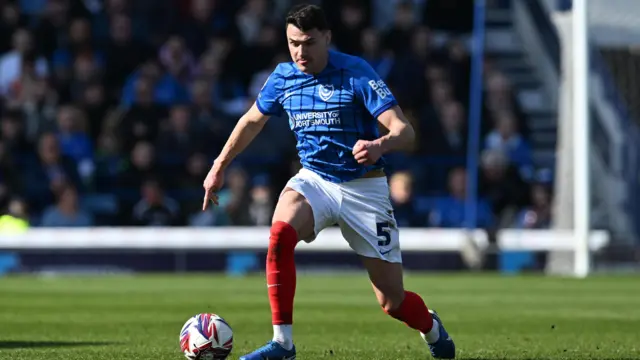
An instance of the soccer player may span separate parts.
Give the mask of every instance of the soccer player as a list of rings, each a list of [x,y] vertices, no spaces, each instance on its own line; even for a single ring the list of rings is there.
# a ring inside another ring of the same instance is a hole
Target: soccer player
[[[403,272],[398,230],[389,198],[389,189],[384,169],[384,153],[409,149],[414,139],[414,132],[387,86],[363,59],[329,49],[331,34],[322,9],[313,5],[301,5],[292,9],[286,19],[286,34],[292,62],[280,63],[266,81],[255,103],[240,119],[204,181],[205,194],[203,211],[210,201],[217,205],[216,192],[222,187],[225,168],[254,139],[270,116],[286,115],[296,138],[302,168],[287,184],[281,193],[272,219],[266,265],[266,273],[274,336],[266,345],[239,359],[245,360],[280,359],[291,360],[297,357],[292,335],[294,294],[296,286],[295,247],[300,240],[312,242],[320,231],[335,224],[339,225],[343,236],[353,250],[360,256],[367,271],[376,296],[384,312],[419,332],[435,358],[455,358],[455,346],[436,313],[428,309],[420,296],[403,288]],[[388,130],[386,135],[379,136],[378,122]]]

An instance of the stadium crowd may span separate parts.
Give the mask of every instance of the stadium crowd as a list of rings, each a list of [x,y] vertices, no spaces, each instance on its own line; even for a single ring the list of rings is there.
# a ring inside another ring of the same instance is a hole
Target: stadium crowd
[[[201,213],[202,181],[239,116],[248,108],[276,63],[289,60],[282,19],[294,0],[14,0],[0,0],[0,213],[22,218],[34,226],[177,226],[268,225],[278,195],[287,179],[299,168],[294,139],[286,118],[272,118],[261,134],[227,173],[226,186],[220,195],[220,206]],[[367,0],[321,1],[333,26],[335,48],[365,58],[388,84],[416,129],[418,140],[413,153],[389,155],[390,190],[399,226],[464,227],[464,210],[467,182],[466,158],[470,70],[469,38],[473,17],[472,0]],[[546,227],[550,220],[550,178],[533,168],[526,124],[507,77],[494,67],[490,58],[485,62],[478,206],[478,224],[483,227]]]

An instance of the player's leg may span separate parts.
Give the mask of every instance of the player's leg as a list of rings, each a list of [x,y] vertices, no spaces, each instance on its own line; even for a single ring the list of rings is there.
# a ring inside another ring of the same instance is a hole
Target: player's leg
[[[412,329],[418,330],[421,336],[427,343],[433,356],[437,358],[451,359],[455,357],[455,345],[450,338],[437,314],[429,309],[423,300],[418,294],[404,289],[403,282],[403,271],[401,263],[393,263],[377,258],[362,257],[363,263],[368,273],[374,291],[378,301],[384,312],[394,318],[403,322]]]
[[[293,308],[296,285],[296,271],[294,259],[294,254],[296,246],[301,239],[308,242],[315,240],[317,233],[327,226],[335,222],[333,212],[336,204],[331,193],[331,189],[324,188],[317,178],[307,171],[302,171],[291,179],[281,194],[273,216],[266,262],[266,271],[269,299],[271,308],[274,333],[273,339],[264,346],[249,354],[242,356],[239,360],[256,360],[271,359],[286,360],[295,359],[296,351],[293,341],[292,331],[293,321]]]
[[[266,261],[266,276],[273,328],[273,339],[265,345],[251,353],[239,358],[242,360],[283,359],[295,359],[296,351],[293,342],[292,330],[293,320],[293,307],[296,285],[296,271],[294,257],[295,248],[299,241],[312,235],[314,231],[314,218],[311,206],[304,196],[291,188],[285,188],[280,197],[273,216]]]
[[[313,211],[308,201],[299,193],[287,187],[281,196],[274,213],[270,234],[266,263],[266,271],[268,291],[274,330],[274,340],[280,343],[286,348],[292,348],[293,305],[296,285],[296,271],[294,257],[294,250],[300,239],[305,239],[313,235],[314,229]]]
[[[384,177],[359,180],[343,186],[342,208],[339,221],[342,233],[352,249],[361,256],[380,305],[386,313],[418,331],[427,342],[433,356],[439,358],[454,358],[455,346],[439,320],[438,315],[429,310],[420,296],[404,289],[402,261],[399,239],[399,233],[388,195],[388,186]]]

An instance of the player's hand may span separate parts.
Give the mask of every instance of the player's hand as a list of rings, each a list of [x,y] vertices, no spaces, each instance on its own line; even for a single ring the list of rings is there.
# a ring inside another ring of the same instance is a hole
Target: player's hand
[[[359,164],[369,165],[373,165],[379,160],[382,155],[382,149],[379,143],[372,141],[358,140],[354,146],[352,153],[354,157]]]
[[[215,163],[211,168],[204,181],[203,186],[205,193],[202,208],[204,212],[207,208],[211,200],[215,205],[218,205],[218,197],[216,193],[218,191],[222,188],[224,179],[224,170]]]

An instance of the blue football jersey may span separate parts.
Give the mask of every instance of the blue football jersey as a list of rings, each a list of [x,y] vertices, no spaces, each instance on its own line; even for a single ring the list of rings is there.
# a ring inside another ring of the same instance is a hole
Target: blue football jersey
[[[359,165],[352,154],[353,147],[358,140],[376,140],[379,136],[377,117],[383,112],[396,105],[397,101],[385,84],[367,62],[361,58],[330,50],[328,65],[321,73],[313,75],[302,73],[293,62],[279,64],[266,81],[257,98],[256,105],[263,114],[273,116],[284,115],[288,117],[290,127],[296,136],[298,153],[303,167],[315,172],[325,179],[337,183],[348,181],[361,177],[365,172],[384,167],[384,157],[372,166]]]

